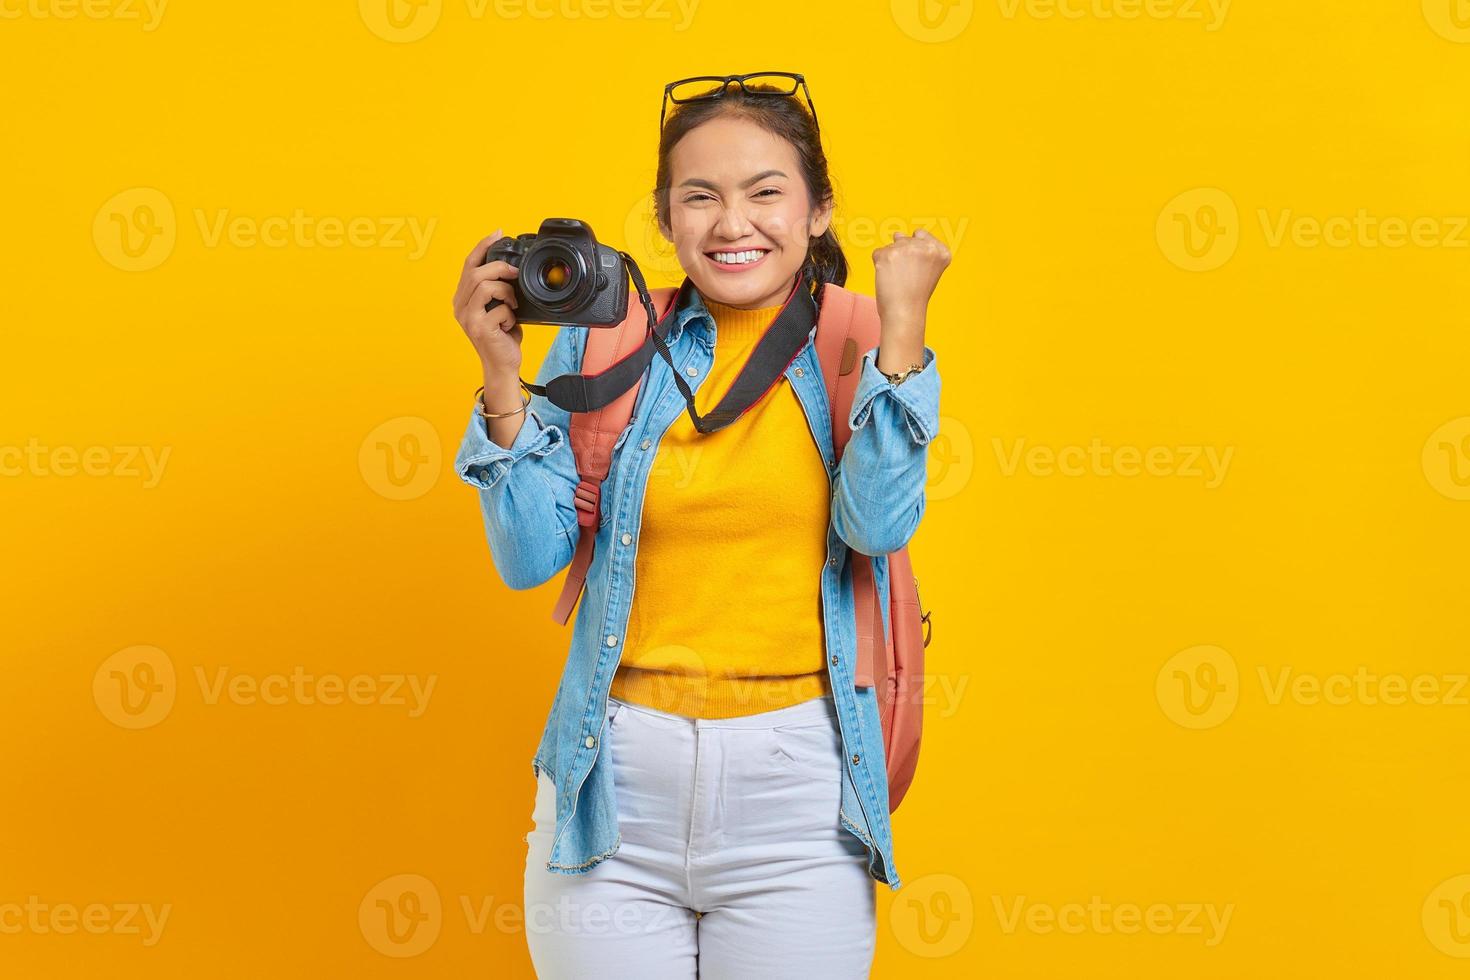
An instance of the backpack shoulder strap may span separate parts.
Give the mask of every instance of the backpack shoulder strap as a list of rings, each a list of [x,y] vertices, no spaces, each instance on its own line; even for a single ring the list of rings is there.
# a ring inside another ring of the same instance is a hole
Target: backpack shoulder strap
[[[817,328],[816,346],[830,405],[834,455],[839,461],[852,432],[848,420],[860,375],[859,358],[862,353],[878,344],[881,337],[881,327],[874,298],[828,283],[822,287],[821,306]],[[877,591],[873,561],[857,554],[852,562],[857,648],[854,683],[860,687],[874,687],[879,653],[887,645]]]
[[[563,588],[552,615],[556,622],[565,625],[582,591],[593,553],[593,541],[600,522],[600,492],[611,466],[613,448],[619,435],[629,423],[642,378],[602,409],[584,413],[572,413],[569,436],[579,476],[575,499],[579,528],[578,542]],[[585,328],[587,335],[581,365],[582,375],[597,375],[631,353],[644,342],[648,327],[644,310],[637,294],[630,290],[627,316],[613,328]],[[678,291],[674,287],[650,290],[655,310],[662,316]]]
[[[815,345],[827,391],[831,413],[835,457],[839,460],[851,433],[847,420],[860,376],[859,359],[861,353],[879,344],[881,331],[875,299],[832,284],[823,284]]]

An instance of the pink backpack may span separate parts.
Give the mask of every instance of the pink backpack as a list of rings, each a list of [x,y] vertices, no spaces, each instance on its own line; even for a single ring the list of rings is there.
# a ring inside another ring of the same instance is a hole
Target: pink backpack
[[[889,595],[877,596],[873,560],[854,551],[852,568],[857,635],[856,687],[875,687],[885,750],[890,812],[896,810],[914,777],[921,739],[924,650],[930,641],[929,614],[921,611],[917,584],[906,547],[889,554]],[[552,618],[565,625],[583,589],[592,558],[595,534],[600,522],[600,489],[610,470],[613,447],[629,421],[641,380],[601,410],[572,414],[570,437],[580,478],[575,501],[582,531]],[[815,345],[831,408],[834,449],[839,460],[852,431],[846,423],[859,377],[859,354],[878,345],[881,331],[874,298],[830,284],[823,285]],[[596,375],[643,345],[647,331],[646,315],[637,297],[630,295],[629,314],[617,327],[589,329],[581,368],[583,375]],[[678,291],[666,288],[650,290],[656,310],[662,318]],[[888,602],[890,630],[884,634],[881,600]]]

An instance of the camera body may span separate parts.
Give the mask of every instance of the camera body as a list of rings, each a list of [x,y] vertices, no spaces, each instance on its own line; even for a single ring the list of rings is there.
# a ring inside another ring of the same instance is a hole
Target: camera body
[[[628,300],[627,279],[620,254],[615,249],[597,242],[589,225],[577,219],[547,218],[536,232],[498,240],[488,250],[483,263],[504,260],[521,271],[511,283],[518,302],[515,319],[519,322],[580,326],[615,326],[626,317]],[[492,300],[485,309],[492,309],[502,301]]]

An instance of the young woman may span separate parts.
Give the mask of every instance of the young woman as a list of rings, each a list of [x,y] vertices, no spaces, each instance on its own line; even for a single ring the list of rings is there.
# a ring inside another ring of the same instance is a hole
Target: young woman
[[[926,447],[937,431],[939,382],[934,351],[924,344],[927,304],[950,257],[943,243],[920,231],[874,251],[881,343],[863,354],[844,456],[834,459],[828,401],[811,333],[784,373],[733,420],[710,432],[696,429],[667,362],[653,358],[601,489],[595,550],[560,686],[532,762],[538,785],[525,869],[526,928],[532,959],[541,978],[851,978],[867,976],[874,948],[874,879],[896,889],[881,730],[873,689],[853,687],[855,644],[850,554],[884,556],[906,545],[923,514]],[[729,392],[759,340],[781,316],[816,316],[825,283],[844,284],[848,265],[831,227],[833,192],[810,98],[800,75],[772,73],[674,82],[664,92],[675,108],[662,125],[655,192],[657,221],[688,277],[664,339],[702,418]],[[574,501],[579,480],[568,439],[569,414],[544,397],[520,397],[521,328],[515,321],[517,269],[503,262],[479,264],[498,233],[478,243],[467,259],[454,300],[456,315],[483,362],[484,387],[455,464],[461,478],[478,489],[494,565],[511,588],[534,588],[567,567],[581,532]],[[563,327],[538,373],[537,382],[580,371],[587,329]],[[875,562],[880,596],[886,593],[886,556]]]

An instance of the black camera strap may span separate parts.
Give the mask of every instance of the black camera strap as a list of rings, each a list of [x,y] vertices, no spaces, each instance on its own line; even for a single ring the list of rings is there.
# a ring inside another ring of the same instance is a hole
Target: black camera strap
[[[662,318],[658,317],[640,269],[629,254],[620,252],[646,313],[648,331],[644,344],[597,375],[567,374],[551,379],[543,386],[522,382],[527,389],[569,412],[591,412],[606,406],[637,383],[657,352],[668,364],[696,430],[709,435],[737,421],[777,383],[805,344],[818,317],[817,303],[807,285],[805,269],[798,274],[788,298],[747,359],[733,383],[710,412],[700,416],[695,407],[694,394],[674,364],[665,338],[692,282],[686,277]]]

